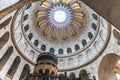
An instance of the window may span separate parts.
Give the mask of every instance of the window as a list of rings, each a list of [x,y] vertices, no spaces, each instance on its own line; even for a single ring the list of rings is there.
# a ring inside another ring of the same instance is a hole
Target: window
[[[76,51],[80,49],[80,48],[78,44],[77,45],[76,43],[75,48]]]
[[[9,32],[6,32],[0,39],[0,49],[5,45],[9,38]]]
[[[92,15],[95,20],[97,20],[97,15],[93,13]]]
[[[24,17],[23,21],[24,21],[28,19],[28,15],[27,13]]]
[[[67,48],[67,53],[72,53],[72,49],[71,48]]]
[[[87,43],[85,39],[82,40],[82,44],[84,47]]]
[[[90,31],[88,34],[89,39],[92,39],[93,37],[93,35]]]
[[[39,43],[39,41],[37,40],[35,40],[34,43],[35,46],[37,47]]]
[[[59,49],[58,53],[61,54],[63,54],[63,49]]]
[[[2,28],[7,26],[10,22],[12,18],[13,17],[9,17],[9,18],[0,24],[0,29],[2,29]]]
[[[12,79],[13,78],[16,71],[19,65],[21,60],[19,56],[17,56],[11,66],[8,72],[7,73],[11,78]]]
[[[25,64],[22,72],[19,80],[23,80],[26,76],[30,70],[30,66],[27,64]]]
[[[92,23],[92,27],[96,32],[97,28],[97,25],[94,23]]]
[[[0,70],[3,68],[6,63],[13,52],[13,47],[11,47],[13,46],[9,47],[3,56],[0,60]]]
[[[50,48],[49,52],[53,54],[54,54],[54,48]]]
[[[24,27],[24,31],[27,32],[29,28],[29,25],[27,25]]]
[[[41,50],[45,51],[46,50],[46,46],[44,45],[42,45],[41,48]]]
[[[29,40],[31,40],[33,36],[33,34],[31,32],[28,36]]]

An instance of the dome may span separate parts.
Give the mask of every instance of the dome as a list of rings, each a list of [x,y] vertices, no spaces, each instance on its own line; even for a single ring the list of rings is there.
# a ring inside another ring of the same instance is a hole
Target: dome
[[[102,22],[101,23],[102,18],[95,13],[94,11],[87,7],[84,3],[71,0],[62,0],[64,1],[58,0],[48,0],[46,1],[42,1],[44,2],[37,1],[26,6],[17,11],[16,15],[14,19],[14,23],[12,29],[12,33],[14,34],[12,37],[16,47],[21,54],[30,62],[33,64],[37,63],[36,62],[36,57],[40,54],[44,52],[49,52],[57,56],[58,57],[59,65],[58,65],[60,69],[60,70],[64,70],[79,67],[92,61],[101,54],[97,52],[100,52],[105,45],[107,40],[107,37],[109,37],[108,33],[110,28],[108,27],[106,21],[103,26],[101,26]],[[63,64],[64,60],[68,60],[67,63],[72,63],[72,61],[76,61],[74,65],[70,64],[68,66],[64,67],[65,68],[59,66],[62,64]],[[77,60],[80,60],[84,62],[82,63],[78,63]],[[98,42],[99,39],[102,43],[103,44],[99,43]],[[105,34],[104,37],[100,35]],[[27,54],[29,51],[30,55]],[[85,60],[85,56],[86,58],[87,60]]]
[[[77,78],[86,79],[87,78],[99,80],[103,80],[107,77],[112,76],[110,78],[115,76],[119,77],[119,71],[120,65],[119,61],[120,57],[119,58],[120,52],[120,41],[119,37],[120,33],[119,28],[114,26],[102,17],[103,13],[107,7],[99,14],[99,10],[97,11],[90,5],[92,2],[88,4],[85,0],[84,1],[80,0],[19,0],[10,0],[9,2],[6,0],[1,0],[0,3],[3,6],[0,6],[0,63],[0,79],[5,80],[21,80],[29,73],[33,74],[35,70],[36,73],[43,73],[58,74],[57,78],[62,75],[62,77],[66,76],[71,79]],[[114,11],[108,11],[108,13],[114,13]],[[95,8],[99,7],[95,3],[96,7]],[[108,18],[112,16],[107,15]],[[45,55],[52,55],[48,57]],[[86,78],[82,75],[88,76]],[[109,8],[110,10],[113,8]]]

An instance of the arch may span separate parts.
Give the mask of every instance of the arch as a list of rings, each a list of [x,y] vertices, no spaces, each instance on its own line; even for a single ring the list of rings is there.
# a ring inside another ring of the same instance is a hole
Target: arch
[[[68,48],[67,49],[67,53],[72,53],[72,49],[70,47]]]
[[[58,80],[65,80],[64,77],[66,76],[62,73],[60,73],[59,76]]]
[[[97,15],[93,13],[92,15],[95,20],[99,20],[98,19]]]
[[[63,54],[63,52],[64,54],[63,49],[59,49],[58,53],[61,54]]]
[[[52,70],[51,75],[55,75],[55,72],[53,71]]]
[[[82,41],[82,45],[84,46],[88,43],[87,42],[84,38]]]
[[[93,37],[93,35],[90,31],[88,34],[89,39],[92,39]]]
[[[33,34],[31,32],[28,36],[28,37],[30,41],[33,37]]]
[[[97,25],[94,23],[92,23],[92,27],[96,32],[97,28]]]
[[[51,70],[47,69],[45,71],[45,75],[49,75],[50,71]]]
[[[32,60],[34,59],[35,54],[36,53],[32,50],[31,49],[29,55]]]
[[[28,14],[26,14],[23,19],[23,21],[26,21],[28,18]]]
[[[12,16],[10,17],[6,20],[0,24],[0,29],[2,29],[2,28],[7,26],[10,22],[12,18]]]
[[[5,45],[9,38],[9,32],[6,32],[0,39],[0,49]]]
[[[83,70],[80,70],[80,75],[79,73],[80,79],[89,80],[90,80],[87,72],[85,69],[81,69]]]
[[[37,47],[39,43],[39,41],[37,40],[35,40],[34,43],[35,46]]]
[[[39,74],[43,74],[43,70],[41,68],[39,71]]]
[[[75,79],[76,77],[75,73],[73,72],[72,71],[69,75],[70,80],[71,79]]]
[[[18,55],[13,62],[10,68],[7,73],[8,76],[12,79],[13,78],[16,71],[21,61],[20,57]]]
[[[7,50],[3,56],[0,60],[0,71],[2,69],[8,60],[11,55],[12,55],[13,51],[13,47],[11,45]]]
[[[41,48],[41,50],[45,51],[46,50],[46,46],[44,45],[42,45]]]
[[[20,77],[20,79],[18,80],[21,80],[25,78],[29,72],[30,70],[30,66],[27,64],[25,64],[21,74]]]
[[[24,27],[24,31],[27,32],[29,28],[29,25],[27,25]]]
[[[76,51],[80,49],[80,47],[77,43],[75,46],[75,49]]]
[[[50,48],[49,52],[53,54],[54,54],[54,48]]]
[[[112,54],[107,54],[107,55],[103,57],[102,61],[100,63],[98,71],[99,80],[116,80],[116,77],[114,71],[115,66],[117,62],[120,58],[120,56],[119,56],[115,54],[114,54],[110,53]],[[109,66],[108,67],[108,65],[109,65]]]

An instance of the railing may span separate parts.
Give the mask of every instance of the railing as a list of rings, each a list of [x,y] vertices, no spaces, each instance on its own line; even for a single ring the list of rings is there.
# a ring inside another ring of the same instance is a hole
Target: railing
[[[22,80],[96,80],[94,76],[93,79],[83,78],[82,77],[76,78],[72,79],[74,78],[68,78],[67,76],[61,75],[57,76],[59,75],[48,75],[42,74],[44,75],[38,74],[30,74],[26,77],[27,78]]]

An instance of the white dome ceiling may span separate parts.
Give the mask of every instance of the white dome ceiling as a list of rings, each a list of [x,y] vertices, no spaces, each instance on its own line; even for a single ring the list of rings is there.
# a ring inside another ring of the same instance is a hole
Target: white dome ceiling
[[[15,35],[12,35],[13,40],[16,47],[23,57],[29,61],[34,64],[36,61],[38,55],[43,52],[50,52],[58,56],[59,60],[59,69],[62,70],[73,68],[80,66],[89,62],[98,56],[103,47],[105,47],[105,43],[107,42],[108,32],[109,32],[109,28],[106,22],[101,18],[93,11],[84,4],[85,3],[74,1],[76,0],[47,0],[41,3],[41,1],[38,1],[27,5],[17,11],[13,21],[12,28],[12,33]],[[65,67],[61,67],[60,65],[67,61],[75,61],[75,64],[71,66],[72,65],[69,65]],[[83,63],[81,63],[77,62],[77,58],[78,59],[83,60]],[[104,34],[104,37],[99,35]],[[101,21],[105,23],[102,25]],[[89,56],[89,59],[86,58]],[[33,56],[35,57],[31,56],[31,55],[35,55]],[[30,55],[28,53],[32,54]],[[101,42],[103,43],[98,43]]]

